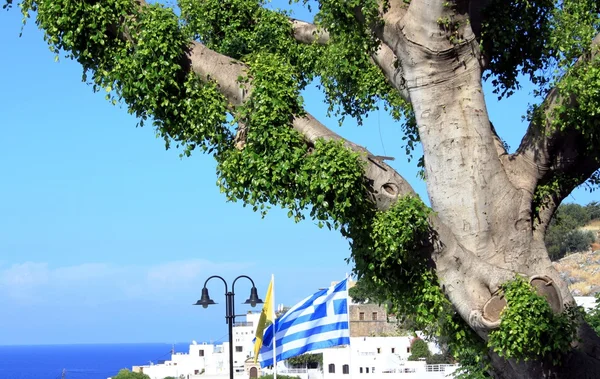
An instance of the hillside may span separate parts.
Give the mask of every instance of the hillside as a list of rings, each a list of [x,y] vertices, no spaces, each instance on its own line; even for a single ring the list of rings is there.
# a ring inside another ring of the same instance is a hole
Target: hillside
[[[597,218],[580,229],[596,232],[596,242],[592,244],[589,250],[585,252],[573,253],[553,263],[556,269],[561,273],[561,277],[568,283],[572,293],[575,296],[585,296],[594,294],[600,292],[600,220]]]
[[[600,291],[600,249],[592,252],[573,253],[553,263],[555,267],[560,273],[562,278],[568,283],[572,293],[575,296],[585,296],[594,294]]]
[[[600,235],[600,219],[597,219],[593,220],[589,223],[580,229],[592,231],[596,233],[597,235],[597,241],[599,241]]]

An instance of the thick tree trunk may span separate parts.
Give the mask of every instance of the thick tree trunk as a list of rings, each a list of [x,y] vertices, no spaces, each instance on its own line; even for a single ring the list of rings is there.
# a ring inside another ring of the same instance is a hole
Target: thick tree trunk
[[[408,77],[406,81],[415,83],[409,90],[423,144],[429,197],[433,208],[456,242],[449,242],[447,234],[440,233],[444,248],[436,261],[439,277],[451,300],[466,320],[484,339],[490,327],[497,327],[497,320],[488,320],[480,312],[501,283],[518,273],[528,277],[541,276],[550,278],[558,293],[558,298],[548,300],[560,311],[565,303],[572,303],[573,299],[566,284],[552,266],[542,239],[534,233],[532,217],[532,193],[516,186],[507,174],[497,153],[493,134],[488,120],[481,88],[480,73],[476,64],[466,64],[439,84],[434,81],[427,82],[417,75],[414,79]],[[580,341],[575,343],[572,351],[560,366],[555,367],[541,362],[520,363],[495,357],[492,362],[499,378],[600,378],[600,339],[586,324],[582,322],[579,334]],[[520,182],[525,182],[528,178],[521,178]],[[498,270],[489,269],[490,264]]]
[[[529,171],[509,166],[488,117],[483,93],[481,57],[475,36],[468,26],[461,30],[462,43],[451,43],[437,22],[446,12],[441,1],[412,0],[406,16],[386,27],[381,36],[401,62],[403,77],[415,114],[424,153],[427,187],[432,207],[438,218],[434,221],[441,243],[434,258],[440,282],[463,318],[485,339],[490,329],[498,326],[499,320],[486,318],[482,311],[501,283],[519,274],[529,278],[540,277],[550,284],[545,295],[556,311],[562,311],[565,303],[574,302],[568,288],[551,264],[543,240],[543,233],[535,233],[532,209],[533,194],[538,178]],[[583,322],[579,331],[580,342],[574,342],[574,347],[561,366],[553,366],[546,363],[506,361],[496,355],[492,361],[498,378],[585,378],[600,377],[600,338]]]

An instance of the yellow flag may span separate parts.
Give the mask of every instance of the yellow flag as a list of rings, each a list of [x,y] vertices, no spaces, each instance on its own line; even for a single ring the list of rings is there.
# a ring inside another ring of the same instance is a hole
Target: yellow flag
[[[263,308],[260,317],[256,330],[256,335],[254,349],[254,363],[257,363],[259,353],[262,346],[263,340],[263,334],[268,322],[272,323],[274,314],[273,303],[273,286],[274,278],[272,277],[266,294]]]

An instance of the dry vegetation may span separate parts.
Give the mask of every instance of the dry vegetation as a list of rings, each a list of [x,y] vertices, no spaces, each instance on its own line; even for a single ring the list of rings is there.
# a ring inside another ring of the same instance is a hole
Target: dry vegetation
[[[597,220],[593,220],[585,226],[581,228],[585,230],[595,231],[596,233],[600,233],[600,219],[595,219]]]
[[[600,292],[600,250],[593,252],[576,253],[569,255],[558,261],[553,263],[564,279],[568,283],[573,295],[578,296],[582,296],[591,295]]]

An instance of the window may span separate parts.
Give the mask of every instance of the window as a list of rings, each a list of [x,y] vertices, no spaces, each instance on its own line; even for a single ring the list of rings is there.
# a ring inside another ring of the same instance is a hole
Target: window
[[[377,354],[380,354],[381,352],[381,348],[377,348]]]
[[[370,368],[366,367],[366,373],[369,373],[369,369]]]
[[[372,367],[371,373],[373,373],[374,375],[375,371],[375,367]]]
[[[243,351],[243,347],[241,346],[236,346],[235,349],[236,352],[241,352]]]
[[[360,312],[359,315],[359,321],[364,321],[365,317],[365,313],[364,312]]]
[[[349,374],[349,366],[350,365],[347,364],[343,365],[343,374]]]
[[[363,371],[363,367],[360,367],[359,371],[362,375]]]
[[[410,353],[410,347],[407,347],[407,353]]]
[[[392,347],[391,349],[391,353],[394,354],[395,352],[395,348]]]
[[[377,312],[372,312],[372,319],[373,321],[377,321]]]
[[[202,357],[204,356],[204,350],[199,350],[199,356]]]
[[[331,373],[335,373],[335,364],[329,364],[328,368],[328,372]]]

